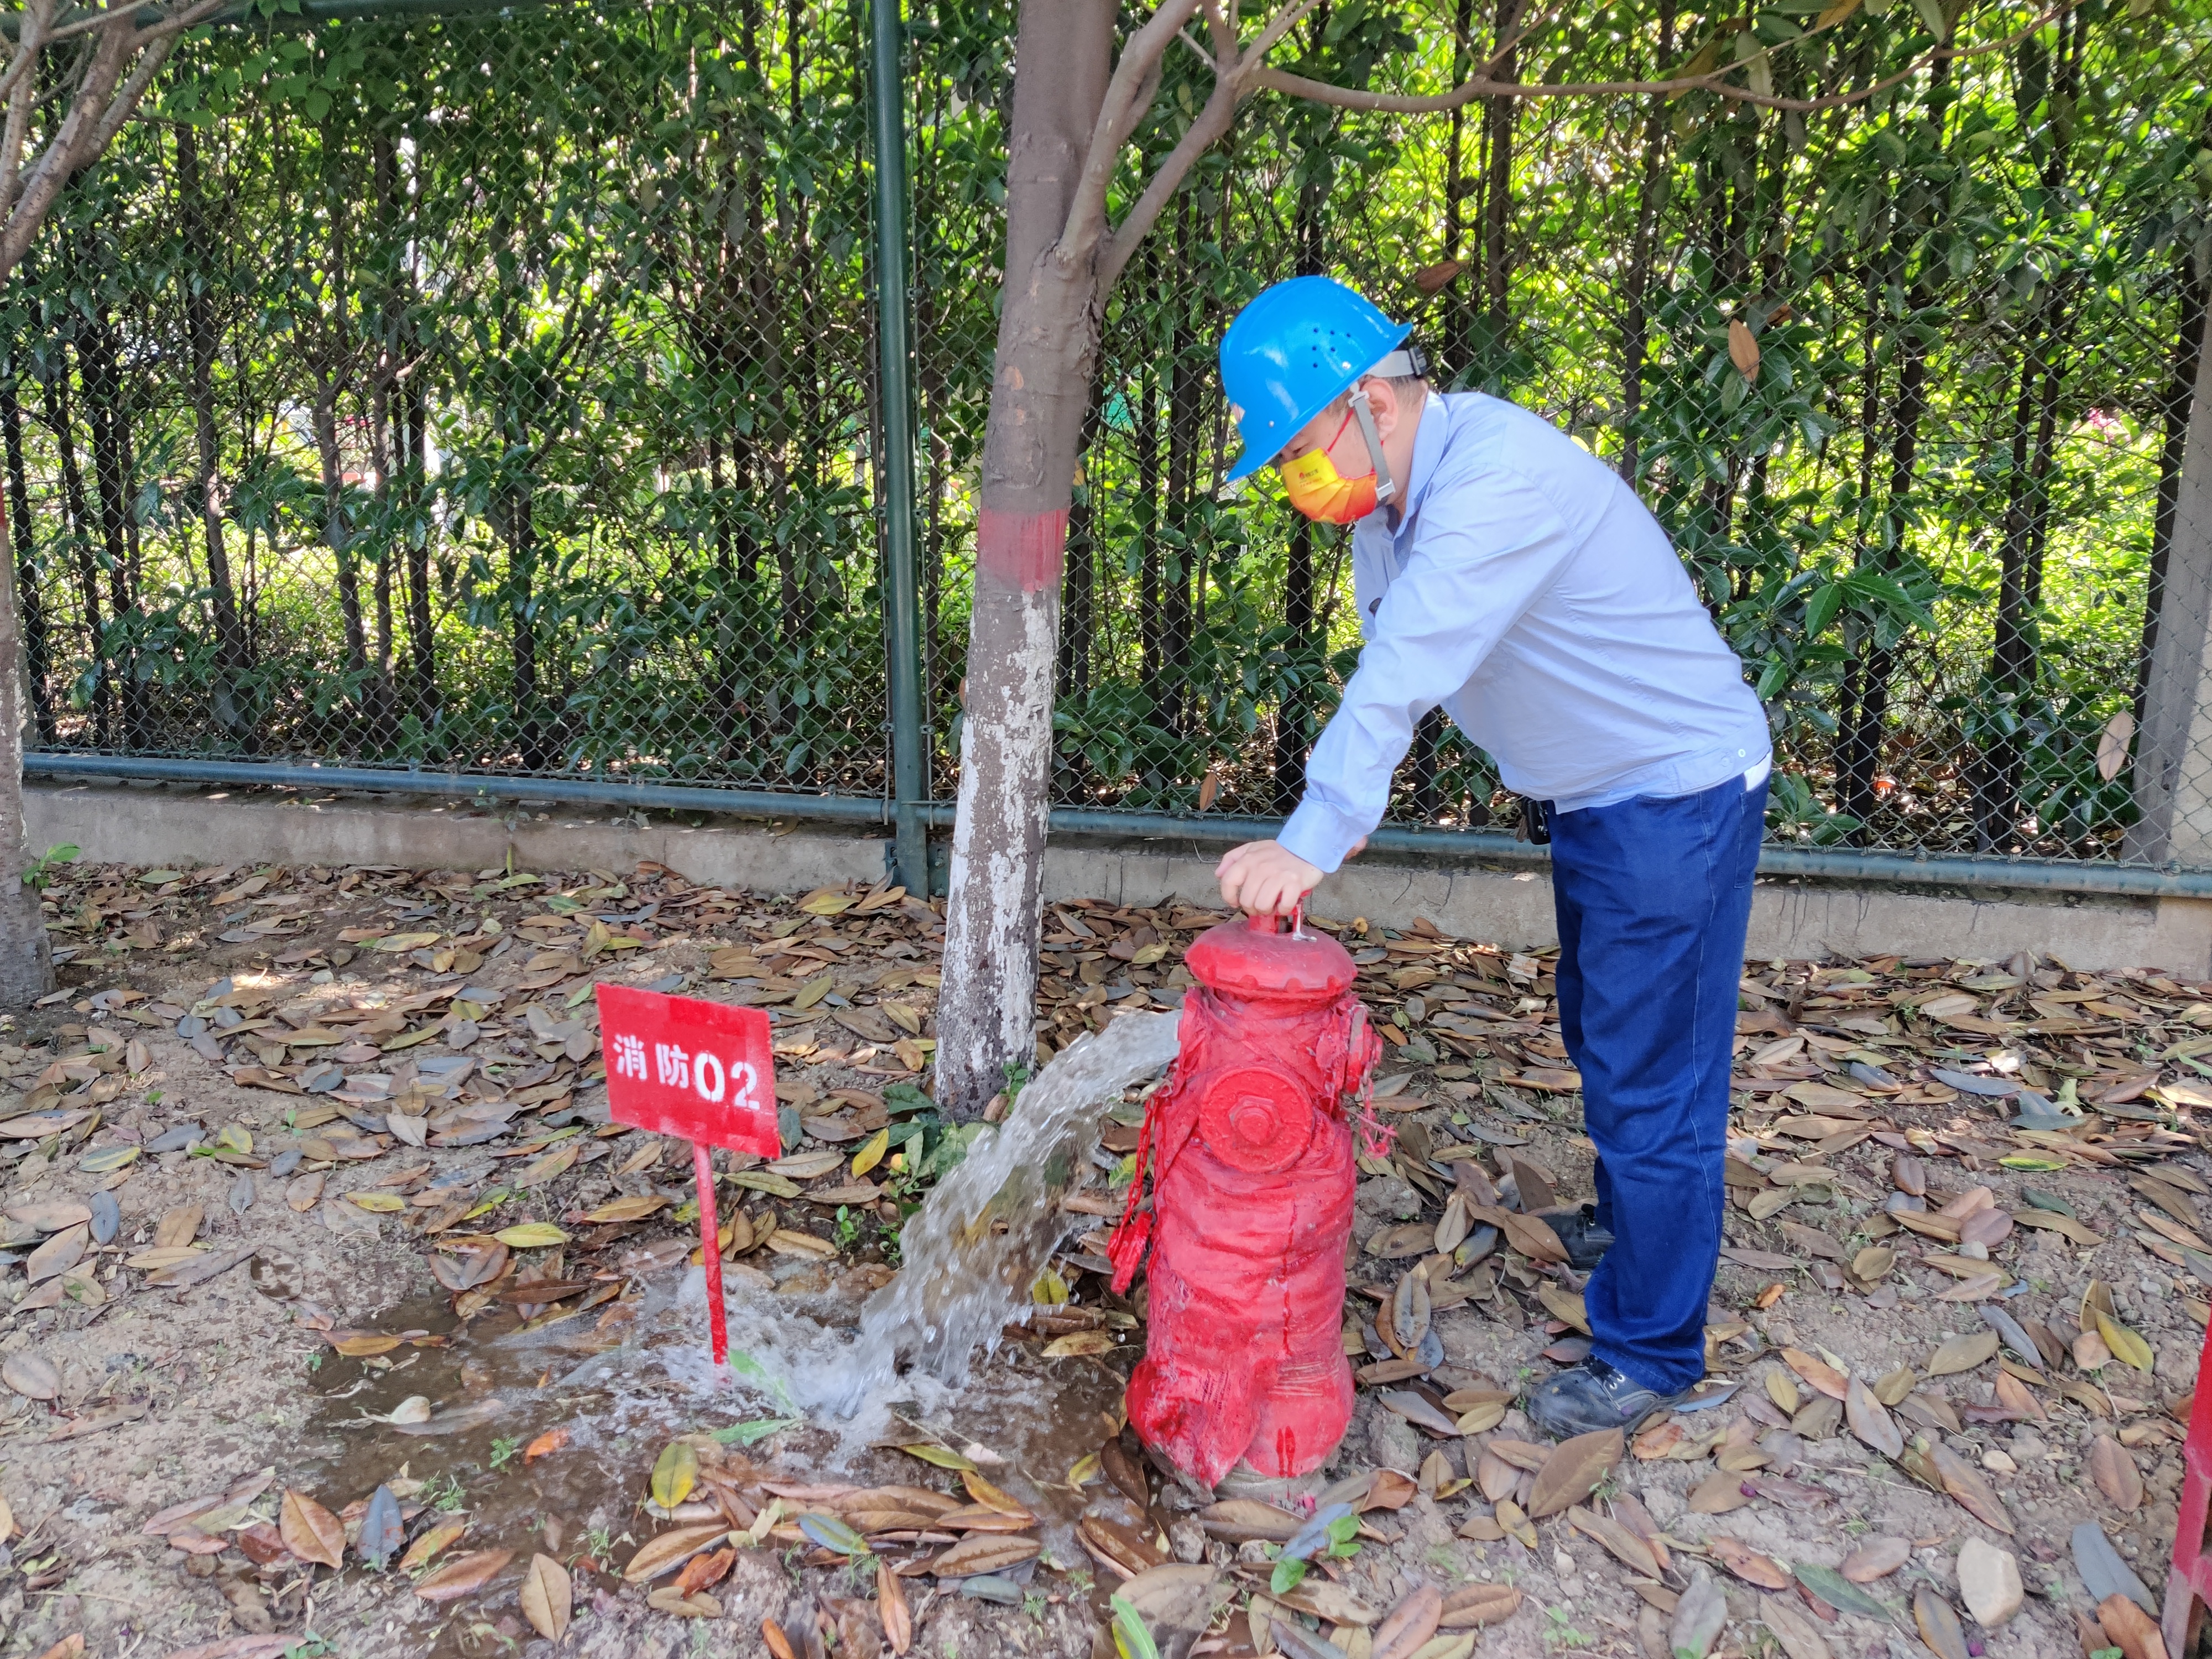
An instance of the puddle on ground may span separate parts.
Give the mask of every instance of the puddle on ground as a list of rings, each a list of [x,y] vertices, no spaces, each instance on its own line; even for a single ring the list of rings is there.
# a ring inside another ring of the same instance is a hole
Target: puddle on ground
[[[1046,1555],[1066,1566],[1091,1568],[1075,1523],[1103,1499],[1066,1484],[1070,1468],[1106,1440],[1139,1347],[1047,1361],[1030,1345],[1001,1343],[1001,1328],[1029,1304],[1029,1289],[1077,1221],[1060,1202],[1090,1166],[1098,1106],[1163,1068],[1175,1051],[1172,1015],[1127,1017],[1064,1051],[1023,1091],[1012,1117],[945,1179],[903,1231],[904,1267],[874,1297],[731,1282],[726,1299],[733,1366],[718,1376],[706,1348],[704,1278],[696,1267],[653,1274],[608,1328],[584,1318],[526,1332],[511,1310],[461,1326],[445,1297],[402,1303],[376,1317],[381,1332],[422,1331],[439,1341],[364,1359],[330,1356],[318,1370],[305,1483],[337,1509],[404,1477],[424,1484],[402,1502],[469,1521],[448,1556],[494,1548],[516,1552],[488,1600],[506,1601],[531,1553],[608,1555],[621,1563],[655,1528],[643,1508],[655,1459],[672,1439],[773,1417],[803,1419],[742,1454],[782,1480],[805,1484],[921,1484],[954,1489],[957,1483],[908,1455],[873,1445],[901,1419],[975,1459],[985,1475],[1035,1513]],[[472,1656],[502,1645],[466,1598],[453,1605],[430,1655]],[[437,1415],[415,1431],[380,1420],[419,1395]],[[559,1427],[568,1431],[562,1448],[529,1462],[522,1454],[534,1437]],[[468,1413],[451,1433],[421,1432],[456,1411]],[[437,1519],[410,1513],[410,1540]]]
[[[337,1509],[403,1477],[424,1483],[406,1502],[409,1540],[440,1520],[465,1516],[469,1528],[447,1557],[488,1548],[516,1552],[488,1600],[509,1602],[522,1566],[538,1550],[567,1560],[593,1551],[597,1528],[617,1565],[656,1528],[642,1507],[658,1455],[675,1437],[794,1413],[766,1389],[732,1370],[716,1379],[705,1342],[696,1270],[662,1276],[623,1333],[558,1328],[524,1334],[507,1313],[461,1328],[444,1297],[401,1303],[377,1318],[381,1330],[422,1330],[446,1340],[365,1360],[331,1356],[309,1384],[319,1396],[299,1482]],[[923,1484],[957,1491],[957,1482],[903,1453],[872,1445],[897,1416],[975,1455],[987,1476],[1032,1510],[1048,1556],[1066,1565],[1092,1566],[1073,1531],[1088,1498],[1066,1484],[1070,1468],[1106,1440],[1136,1349],[1098,1358],[1041,1359],[1032,1346],[1007,1344],[953,1384],[916,1371],[892,1381],[842,1419],[818,1412],[744,1453],[787,1480],[818,1484]],[[857,1297],[751,1291],[729,1297],[732,1359],[750,1355],[745,1339],[774,1331],[783,1358],[850,1347],[860,1318]],[[440,1414],[498,1401],[498,1412],[445,1435],[413,1432],[380,1420],[419,1395]],[[479,1630],[465,1597],[426,1653],[434,1659],[471,1659],[501,1644]],[[558,1450],[526,1463],[522,1451],[538,1434],[565,1426],[569,1438]]]

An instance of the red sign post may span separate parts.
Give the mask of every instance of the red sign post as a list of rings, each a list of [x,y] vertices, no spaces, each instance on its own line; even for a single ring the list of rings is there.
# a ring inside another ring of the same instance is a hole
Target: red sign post
[[[713,1145],[774,1158],[782,1152],[774,1087],[770,1025],[763,1011],[601,983],[596,988],[611,1115],[614,1121],[656,1133],[684,1138],[692,1142],[714,1363],[726,1364],[726,1335],[714,1182],[708,1150]]]

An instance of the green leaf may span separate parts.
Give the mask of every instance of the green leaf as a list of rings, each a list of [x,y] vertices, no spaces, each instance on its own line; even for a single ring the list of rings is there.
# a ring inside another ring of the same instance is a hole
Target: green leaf
[[[720,1444],[751,1445],[787,1428],[795,1426],[804,1419],[795,1417],[753,1419],[726,1426],[711,1432],[711,1437]]]
[[[804,1533],[817,1544],[851,1558],[868,1553],[868,1547],[865,1539],[847,1523],[834,1516],[810,1512],[797,1517],[797,1523]]]
[[[1892,1617],[1891,1609],[1833,1567],[1803,1562],[1794,1568],[1795,1576],[1808,1590],[1838,1610],[1885,1621]]]
[[[1280,1596],[1297,1588],[1306,1575],[1309,1564],[1303,1559],[1281,1559],[1276,1563],[1270,1579],[1271,1594]]]
[[[729,1365],[732,1371],[751,1381],[777,1401],[787,1412],[797,1415],[796,1405],[781,1379],[772,1373],[750,1353],[740,1352],[729,1355]]]
[[[1820,588],[1808,603],[1805,616],[1804,631],[1808,637],[1818,635],[1826,629],[1840,609],[1846,593],[1843,585],[1830,582]]]
[[[1121,1595],[1115,1595],[1109,1601],[1113,1613],[1115,1646],[1122,1659],[1160,1659],[1159,1650],[1136,1608]]]

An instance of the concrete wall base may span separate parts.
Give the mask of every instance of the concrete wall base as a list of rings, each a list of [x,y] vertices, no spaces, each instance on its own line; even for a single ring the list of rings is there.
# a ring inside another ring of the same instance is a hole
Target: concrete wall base
[[[474,804],[398,796],[310,796],[290,791],[228,792],[164,784],[53,783],[26,786],[28,833],[33,851],[68,842],[94,862],[131,864],[390,865],[478,871],[514,860],[517,868],[627,871],[641,860],[660,861],[696,882],[778,893],[884,876],[890,842],[884,836],[805,823],[796,827],[732,817],[684,823],[586,811],[490,811]],[[2212,978],[2212,900],[2127,898],[1763,879],[1754,897],[1748,952],[1770,959],[1890,954],[1996,960],[2024,949],[2084,969],[2148,968],[2197,981]],[[1404,927],[1418,915],[1456,935],[1526,948],[1557,942],[1547,874],[1368,856],[1326,880],[1314,896],[1319,914]],[[1068,836],[1050,844],[1044,881],[1047,899],[1093,898],[1144,907],[1176,900],[1208,908],[1218,902],[1212,873],[1218,854],[1170,842]]]

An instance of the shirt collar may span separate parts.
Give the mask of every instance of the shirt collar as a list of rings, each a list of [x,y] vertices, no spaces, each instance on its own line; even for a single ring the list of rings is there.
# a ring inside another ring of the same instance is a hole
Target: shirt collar
[[[1449,414],[1443,399],[1432,392],[1428,394],[1419,422],[1410,468],[1401,503],[1397,525],[1389,532],[1395,537],[1417,515],[1425,490],[1434,474],[1449,436]]]

